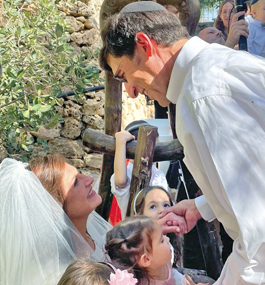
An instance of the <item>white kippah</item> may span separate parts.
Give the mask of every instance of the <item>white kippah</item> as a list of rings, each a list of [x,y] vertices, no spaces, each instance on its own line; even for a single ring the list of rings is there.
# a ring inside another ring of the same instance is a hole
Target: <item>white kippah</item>
[[[151,1],[142,1],[138,2],[134,2],[127,5],[119,12],[122,13],[130,13],[143,12],[162,11],[168,11],[163,6],[155,2]]]

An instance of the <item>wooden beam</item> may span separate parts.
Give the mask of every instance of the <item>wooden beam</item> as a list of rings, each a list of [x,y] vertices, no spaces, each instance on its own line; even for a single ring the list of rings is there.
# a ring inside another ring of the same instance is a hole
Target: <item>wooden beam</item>
[[[127,208],[127,216],[130,216],[131,205],[134,195],[144,188],[149,185],[150,180],[151,176],[152,167],[154,151],[157,137],[157,127],[153,126],[140,126],[138,134],[137,145],[136,144],[135,157],[133,167],[131,183],[130,188],[130,195]]]
[[[115,152],[115,138],[113,137],[92,129],[86,129],[83,136],[83,144],[88,147],[92,150],[97,152],[104,153],[109,155],[114,156]],[[177,139],[165,142],[157,142],[155,148],[153,162],[172,160],[177,160],[183,158],[182,146]],[[136,151],[136,143],[135,139],[134,141],[128,142],[126,146],[126,157],[130,159],[134,159]]]

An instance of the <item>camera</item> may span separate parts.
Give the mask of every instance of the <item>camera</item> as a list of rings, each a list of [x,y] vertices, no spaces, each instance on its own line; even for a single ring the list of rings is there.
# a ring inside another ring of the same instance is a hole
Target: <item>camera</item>
[[[246,13],[247,9],[247,0],[235,0],[235,8],[236,12],[245,11]]]
[[[236,13],[240,12],[241,11],[247,11],[247,0],[235,0],[235,9]],[[243,50],[246,51],[248,50],[247,45],[247,41],[246,37],[242,36],[240,36],[239,41],[239,50]],[[244,19],[244,15],[241,15],[238,20]]]

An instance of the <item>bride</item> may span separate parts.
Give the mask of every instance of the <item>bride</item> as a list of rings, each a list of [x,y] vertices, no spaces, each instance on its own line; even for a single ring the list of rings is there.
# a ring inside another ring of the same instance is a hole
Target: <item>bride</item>
[[[66,162],[65,156],[54,154],[37,158],[30,161],[30,168],[38,178],[46,190],[49,192],[62,208],[80,233],[90,246],[93,252],[90,258],[96,261],[106,261],[105,252],[105,233],[113,227],[94,211],[102,202],[102,198],[92,189],[93,178],[79,173],[76,168]]]
[[[34,160],[29,164],[33,171],[26,170],[27,164],[8,158],[3,161],[0,166],[0,259],[0,284],[28,284],[56,284],[66,268],[73,260],[81,258],[89,258],[96,261],[102,261],[106,259],[104,254],[105,234],[112,227],[93,210],[102,202],[100,196],[93,191],[91,186],[93,178],[78,173],[76,169],[65,162],[64,157],[57,155],[50,155]]]

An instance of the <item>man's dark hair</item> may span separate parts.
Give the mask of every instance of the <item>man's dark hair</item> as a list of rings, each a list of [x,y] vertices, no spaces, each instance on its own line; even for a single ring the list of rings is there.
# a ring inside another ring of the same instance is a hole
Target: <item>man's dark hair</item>
[[[134,55],[136,40],[136,33],[141,32],[145,33],[150,38],[156,41],[160,46],[168,47],[180,39],[190,37],[186,28],[182,26],[179,20],[175,15],[165,9],[164,11],[141,12],[116,14],[107,19],[104,26],[101,31],[101,35],[103,42],[103,46],[100,53],[100,66],[106,70],[111,71],[111,69],[107,62],[107,58],[110,54],[115,57],[119,58],[125,55],[132,59]]]

